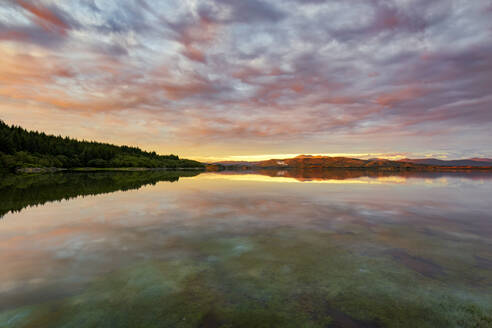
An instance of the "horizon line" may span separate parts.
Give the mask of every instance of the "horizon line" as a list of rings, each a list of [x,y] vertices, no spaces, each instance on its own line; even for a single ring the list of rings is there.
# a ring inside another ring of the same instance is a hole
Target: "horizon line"
[[[487,156],[477,156],[450,158],[445,154],[438,154],[434,153],[424,154],[402,153],[284,153],[280,154],[270,154],[248,155],[209,156],[188,156],[189,158],[197,161],[210,163],[228,161],[245,161],[250,162],[274,159],[287,159],[299,156],[313,156],[336,157],[343,157],[361,159],[366,159],[364,160],[375,158],[391,160],[412,159],[427,159],[450,160],[466,160],[474,158],[490,158]]]

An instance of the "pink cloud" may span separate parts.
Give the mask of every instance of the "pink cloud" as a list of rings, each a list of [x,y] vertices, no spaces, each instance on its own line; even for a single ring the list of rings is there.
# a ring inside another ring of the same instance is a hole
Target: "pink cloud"
[[[70,29],[70,26],[64,22],[61,18],[47,8],[42,6],[39,4],[34,4],[27,1],[21,0],[17,0],[17,3],[28,12],[33,15],[34,21],[42,27],[48,30],[52,31],[56,31],[62,33],[66,33],[66,29]]]

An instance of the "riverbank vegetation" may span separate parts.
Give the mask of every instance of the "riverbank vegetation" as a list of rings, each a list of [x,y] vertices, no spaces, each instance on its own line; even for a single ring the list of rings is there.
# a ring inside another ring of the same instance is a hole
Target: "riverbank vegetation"
[[[18,126],[9,126],[0,120],[0,170],[9,171],[14,171],[20,168],[33,167],[51,167],[60,168],[93,167],[103,168],[118,167],[174,168],[204,167],[200,162],[186,159],[181,159],[176,155],[160,155],[155,152],[147,152],[136,147],[120,146],[92,141],[81,141],[67,137],[48,135],[42,132],[30,131]]]

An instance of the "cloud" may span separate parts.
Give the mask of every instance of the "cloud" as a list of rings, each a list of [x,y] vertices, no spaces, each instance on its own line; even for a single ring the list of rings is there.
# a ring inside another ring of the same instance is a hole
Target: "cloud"
[[[51,9],[28,1],[22,0],[17,0],[17,4],[23,8],[23,9],[31,14],[30,16],[31,20],[42,27],[47,30],[56,32],[64,34],[71,26],[67,23],[65,18],[66,14],[61,14],[60,10],[55,7],[51,8]]]
[[[206,56],[204,48],[211,44],[213,42],[218,25],[214,22],[205,17],[199,17],[196,21],[184,22],[177,24],[168,23],[169,25],[176,35],[176,40],[181,43],[183,48],[182,53],[184,56],[193,61],[204,63],[206,62]]]
[[[486,1],[463,2],[456,0],[425,1],[361,0],[348,1],[294,0],[284,1],[196,0],[155,2],[136,0],[73,3],[60,1],[36,1],[8,1],[0,10],[0,44],[3,61],[0,65],[0,101],[21,107],[32,104],[72,115],[135,115],[145,113],[145,121],[173,123],[166,131],[168,140],[189,145],[205,142],[215,149],[241,147],[291,147],[287,152],[305,152],[301,147],[309,147],[315,152],[330,152],[326,147],[359,147],[354,152],[365,151],[372,147],[405,147],[404,151],[418,151],[427,146],[421,139],[427,137],[433,149],[447,148],[451,142],[461,149],[478,148],[491,149],[485,141],[490,135],[486,128],[492,121],[490,106],[490,86],[492,82],[492,24],[489,19],[490,3]],[[27,114],[19,112],[15,119],[21,122]]]
[[[251,24],[252,23],[264,22],[273,23],[277,22],[285,18],[286,14],[282,11],[268,2],[264,1],[256,0],[245,1],[239,0],[217,0],[216,2],[221,5],[226,6],[231,10],[231,17],[227,21],[234,23],[239,22]]]
[[[46,47],[51,47],[60,46],[68,37],[67,33],[72,29],[80,27],[79,23],[69,14],[53,4],[46,6],[39,2],[35,2],[23,0],[7,1],[4,10],[15,16],[20,15],[26,20],[14,20],[10,23],[8,20],[4,23],[0,22],[0,40],[34,44]],[[27,20],[29,24],[24,23]]]

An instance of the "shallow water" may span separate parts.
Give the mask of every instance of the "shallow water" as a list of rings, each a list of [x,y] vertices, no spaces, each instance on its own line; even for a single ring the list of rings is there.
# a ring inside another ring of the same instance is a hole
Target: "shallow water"
[[[412,173],[400,174],[351,171],[263,171],[259,172],[196,173],[116,173],[60,174],[29,177],[5,177],[0,185],[0,306],[0,327],[492,327],[492,173]]]

